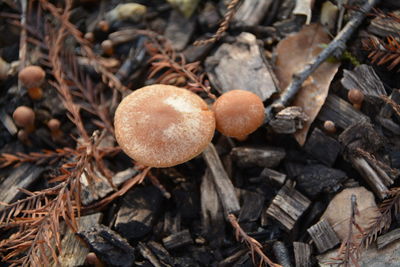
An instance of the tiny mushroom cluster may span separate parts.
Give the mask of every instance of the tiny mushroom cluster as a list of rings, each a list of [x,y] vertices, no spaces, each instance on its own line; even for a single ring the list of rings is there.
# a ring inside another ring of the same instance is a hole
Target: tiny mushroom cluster
[[[225,135],[242,140],[261,126],[264,120],[264,107],[261,99],[256,95],[250,92],[241,90],[233,90],[224,94],[216,101],[211,110],[202,98],[188,90],[169,85],[155,84],[134,91],[122,100],[115,113],[114,121],[116,140],[124,152],[139,163],[153,167],[169,167],[183,163],[193,158],[202,152],[210,143],[216,129]]]

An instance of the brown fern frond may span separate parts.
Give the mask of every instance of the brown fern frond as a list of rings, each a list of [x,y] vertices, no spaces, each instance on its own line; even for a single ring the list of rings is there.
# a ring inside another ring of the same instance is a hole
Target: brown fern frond
[[[236,11],[236,8],[240,2],[240,0],[231,0],[227,7],[227,12],[226,12],[222,21],[219,26],[218,30],[217,31],[211,38],[204,40],[200,40],[195,42],[194,45],[197,46],[213,43],[217,41],[221,38],[228,28],[230,23],[234,16]]]
[[[370,58],[371,62],[378,65],[382,65],[386,64],[388,70],[392,70],[400,64],[400,42],[392,36],[387,36],[386,42],[377,38],[370,38],[362,41],[363,48],[369,52],[368,58]]]
[[[260,261],[259,265],[262,266],[263,264],[267,264],[272,267],[283,267],[280,265],[275,263],[266,256],[262,250],[262,245],[256,240],[248,235],[247,234],[240,226],[237,220],[235,215],[229,213],[228,218],[228,219],[230,223],[235,230],[235,238],[239,241],[245,243],[246,245],[250,250],[252,258],[253,263],[255,263],[256,262],[255,257],[256,254],[260,257]]]
[[[207,84],[205,73],[201,70],[199,62],[187,63],[183,54],[177,54],[172,47],[168,40],[162,37],[149,36],[150,42],[146,44],[146,48],[151,57],[148,63],[151,63],[151,67],[147,78],[152,78],[157,76],[156,83],[178,85],[192,91],[204,91],[212,99],[216,99],[215,95],[211,93],[210,88]],[[183,81],[184,85],[181,84]]]

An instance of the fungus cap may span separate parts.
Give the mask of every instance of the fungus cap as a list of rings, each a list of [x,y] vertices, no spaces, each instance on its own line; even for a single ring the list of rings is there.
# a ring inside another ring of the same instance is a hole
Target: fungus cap
[[[34,123],[35,118],[35,114],[33,110],[29,107],[25,106],[18,106],[13,113],[13,119],[16,125],[23,128],[31,128]]]
[[[18,77],[22,84],[29,89],[29,88],[40,87],[42,84],[44,80],[45,76],[45,72],[41,67],[32,65],[24,68],[19,72]]]
[[[257,95],[251,92],[243,90],[232,90],[221,95],[214,104],[213,108],[216,119],[216,127],[218,131],[227,136],[243,139],[248,135],[253,132],[261,126],[264,120],[265,114],[263,102]]]
[[[211,141],[215,130],[215,120],[213,112],[209,110],[207,104],[197,95],[185,89],[167,85],[156,84],[138,89],[123,99],[116,111],[114,121],[116,138],[123,151],[132,158],[142,164],[153,167],[168,167],[180,164],[189,160],[201,153]]]
[[[353,104],[361,104],[363,102],[364,98],[364,94],[358,89],[350,89],[348,92],[348,97],[349,101]]]

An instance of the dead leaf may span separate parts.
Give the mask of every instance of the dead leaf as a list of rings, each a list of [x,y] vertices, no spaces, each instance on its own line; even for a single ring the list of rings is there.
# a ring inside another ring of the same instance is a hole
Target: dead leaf
[[[363,187],[358,187],[354,188],[349,188],[342,191],[333,198],[321,218],[326,218],[340,239],[343,240],[347,237],[349,229],[349,221],[351,214],[351,203],[350,201],[351,195],[356,195],[357,207],[359,214],[355,216],[356,223],[363,229],[368,229],[374,221],[374,219],[380,216],[380,213],[376,205],[374,195],[369,191]],[[354,226],[353,231],[358,231]]]
[[[276,50],[277,55],[276,62],[276,74],[279,81],[281,90],[284,90],[290,83],[293,74],[301,72],[307,64],[309,64],[323,49],[322,45],[330,43],[330,38],[321,25],[317,24],[311,24],[303,27],[301,31],[286,38],[279,43]],[[339,67],[340,63],[323,62],[317,69],[304,83],[292,104],[296,106],[302,107],[304,112],[308,115],[309,119],[301,130],[297,131],[294,135],[298,143],[301,145],[305,144],[306,137],[311,124],[315,119],[324,103],[328,93],[330,84]]]

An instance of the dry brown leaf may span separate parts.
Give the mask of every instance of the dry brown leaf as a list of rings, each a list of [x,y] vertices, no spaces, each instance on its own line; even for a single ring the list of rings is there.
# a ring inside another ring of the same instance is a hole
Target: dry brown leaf
[[[350,201],[351,195],[355,195],[357,202],[357,209],[359,210],[359,214],[355,216],[356,223],[363,229],[368,229],[376,218],[380,216],[380,212],[379,212],[375,202],[374,195],[369,191],[363,187],[357,187],[353,188],[349,188],[344,190],[335,196],[331,201],[322,217],[328,220],[329,224],[331,225],[338,236],[341,240],[345,240],[348,234],[349,228],[349,221],[351,214],[351,206]],[[359,234],[358,230],[354,228],[354,231]]]
[[[309,64],[323,49],[322,45],[330,43],[330,38],[321,25],[317,24],[311,24],[303,27],[301,31],[287,37],[278,44],[276,51],[277,55],[276,62],[276,74],[279,81],[281,90],[284,90],[290,83],[293,74],[301,72],[307,64]],[[311,124],[313,122],[325,101],[328,93],[330,84],[339,67],[340,63],[323,62],[317,69],[305,82],[293,101],[292,105],[302,107],[304,112],[308,115],[309,119],[304,125],[305,126],[293,135],[301,146],[305,143],[306,137]]]

